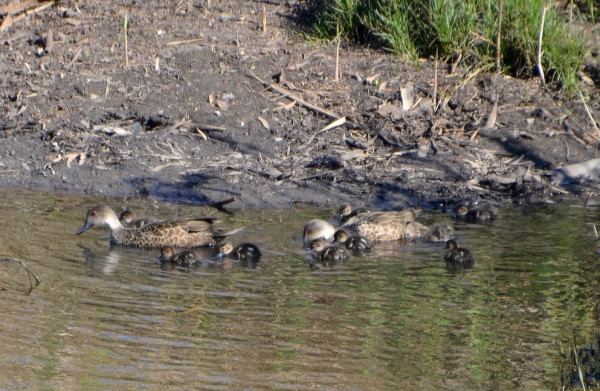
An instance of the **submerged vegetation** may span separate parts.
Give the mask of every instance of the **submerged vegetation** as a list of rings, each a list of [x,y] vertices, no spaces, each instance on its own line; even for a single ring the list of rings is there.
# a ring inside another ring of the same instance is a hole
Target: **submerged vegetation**
[[[546,6],[542,45],[542,66],[546,74],[562,84],[569,93],[576,91],[577,73],[586,51],[584,38],[567,19],[577,19],[562,16],[561,11],[549,5],[548,0],[506,0],[502,1],[482,0],[455,1],[451,0],[424,0],[417,2],[406,0],[323,0],[314,32],[321,38],[332,38],[340,36],[350,39],[360,40],[368,37],[377,39],[382,46],[395,53],[401,58],[416,63],[419,57],[438,54],[448,59],[460,57],[471,65],[492,68],[498,53],[502,70],[518,75],[529,75],[533,73],[538,59],[538,41],[543,11]],[[497,52],[497,44],[499,15],[501,16],[500,52]],[[593,3],[590,14],[593,22]],[[570,13],[580,18],[580,13]]]

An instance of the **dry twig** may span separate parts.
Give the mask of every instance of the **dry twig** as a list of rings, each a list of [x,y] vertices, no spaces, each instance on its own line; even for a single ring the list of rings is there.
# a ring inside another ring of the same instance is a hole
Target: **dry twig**
[[[0,258],[0,262],[10,261],[19,263],[25,270],[27,272],[30,283],[30,288],[27,294],[29,295],[34,288],[41,282],[39,278],[29,270],[29,268],[21,261],[16,259],[10,258]],[[32,282],[31,277],[33,276],[35,283],[35,284]]]

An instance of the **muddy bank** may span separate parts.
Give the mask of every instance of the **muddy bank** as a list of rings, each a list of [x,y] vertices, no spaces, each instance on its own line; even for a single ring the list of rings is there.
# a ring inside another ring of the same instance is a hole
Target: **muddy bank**
[[[581,101],[544,93],[536,81],[476,73],[466,68],[453,74],[441,63],[437,74],[438,96],[432,95],[436,76],[434,60],[425,59],[416,67],[404,65],[380,51],[341,44],[339,60],[342,76],[335,82],[335,46],[325,43],[316,46],[292,34],[303,25],[308,4],[232,2],[207,7],[206,3],[192,2],[182,6],[152,2],[131,5],[126,68],[122,24],[125,12],[120,3],[109,1],[71,6],[57,3],[3,30],[0,63],[1,96],[4,111],[0,125],[0,186],[121,197],[147,197],[201,203],[236,197],[240,206],[258,208],[287,208],[291,202],[306,202],[330,207],[344,201],[386,208],[414,206],[429,208],[458,199],[487,200],[498,203],[565,199],[597,190],[596,180],[567,178],[568,192],[552,183],[546,174],[558,167],[595,158],[598,138]],[[408,104],[400,89],[413,84],[413,104]],[[53,33],[52,51],[41,56],[49,30]],[[343,125],[321,131],[337,117],[346,119]],[[594,118],[600,107],[596,99],[587,103]],[[278,87],[278,91],[266,88],[257,78]],[[267,30],[263,31],[263,6],[267,16]],[[595,92],[595,87],[582,85],[586,94]],[[487,120],[496,109],[496,121]],[[565,123],[565,111],[573,115]],[[318,108],[308,108],[300,100]]]

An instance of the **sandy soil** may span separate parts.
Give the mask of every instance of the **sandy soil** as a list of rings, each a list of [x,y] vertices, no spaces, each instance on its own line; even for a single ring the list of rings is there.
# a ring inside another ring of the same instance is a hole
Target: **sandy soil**
[[[334,81],[336,44],[310,41],[301,36],[311,16],[308,2],[189,1],[185,2],[142,1],[129,3],[128,63],[126,67],[123,28],[125,9],[121,1],[58,2],[20,20],[15,12],[13,24],[0,33],[0,98],[3,102],[0,124],[0,186],[125,197],[147,196],[202,204],[235,196],[246,208],[285,208],[292,202],[308,202],[327,207],[346,201],[385,208],[413,206],[435,207],[461,199],[488,200],[497,203],[563,199],[570,195],[553,185],[546,174],[556,167],[596,158],[597,136],[580,99],[567,99],[559,92],[544,93],[538,79],[522,80],[480,72],[463,65],[452,75],[448,64],[439,64],[437,100],[432,97],[435,75],[433,59],[423,59],[417,67],[402,64],[379,50],[341,43],[339,61],[342,77]],[[415,105],[404,112],[401,88],[413,84]],[[595,182],[578,181],[568,192],[576,195],[596,189]],[[485,128],[497,95],[497,118],[490,130]],[[336,117],[345,118],[345,124],[320,132]],[[600,107],[596,98],[587,102],[595,119]],[[595,87],[582,84],[585,95],[597,95]],[[329,112],[329,117],[302,104],[300,100]],[[49,53],[44,51],[49,30],[53,38]],[[280,88],[280,92],[265,88],[259,79]],[[573,114],[565,126],[565,111]]]

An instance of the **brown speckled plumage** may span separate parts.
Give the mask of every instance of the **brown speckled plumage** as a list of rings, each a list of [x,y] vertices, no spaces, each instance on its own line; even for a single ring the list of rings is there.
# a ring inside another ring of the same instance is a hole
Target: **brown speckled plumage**
[[[140,228],[125,228],[119,221],[113,210],[107,206],[102,205],[93,208],[88,212],[85,224],[77,233],[79,235],[91,227],[99,225],[108,225],[111,231],[110,239],[111,243],[135,247],[164,247],[168,246],[179,247],[198,247],[215,245],[219,239],[239,231],[244,228],[227,231],[213,227],[214,218],[185,219],[174,221],[163,221],[150,223]]]
[[[412,221],[419,212],[407,211],[401,211],[399,212],[373,212],[358,216],[339,228],[348,232],[349,235],[356,235],[363,236],[373,241],[385,241],[401,239],[406,237],[413,238],[422,236],[428,228],[419,223]],[[411,221],[406,219],[411,217]]]

